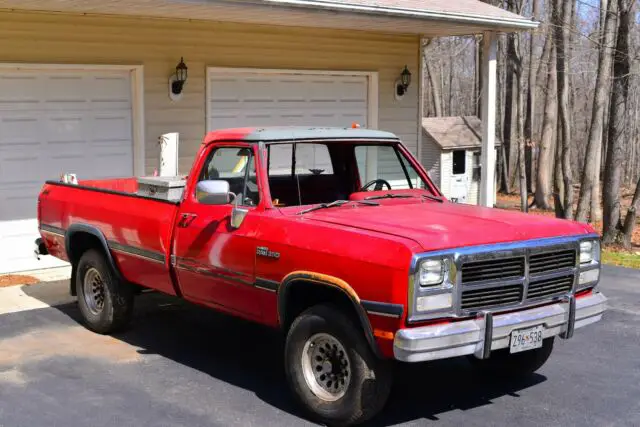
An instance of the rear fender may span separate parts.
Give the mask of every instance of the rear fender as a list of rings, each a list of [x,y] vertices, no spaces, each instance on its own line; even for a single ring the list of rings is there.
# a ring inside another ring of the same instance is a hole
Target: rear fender
[[[98,247],[103,253],[107,262],[120,282],[124,280],[109,249],[107,241],[103,233],[96,227],[91,225],[79,223],[75,223],[68,228],[65,234],[65,248],[68,258],[72,265],[72,271],[70,287],[70,293],[75,296],[75,284],[77,264],[84,251],[78,250],[72,246],[73,239],[80,234],[87,234],[98,240]]]

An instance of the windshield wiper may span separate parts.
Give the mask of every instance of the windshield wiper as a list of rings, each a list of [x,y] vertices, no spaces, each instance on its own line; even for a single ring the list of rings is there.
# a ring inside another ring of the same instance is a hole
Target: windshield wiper
[[[441,203],[445,202],[442,199],[438,197],[426,194],[421,194],[421,197],[434,201]]]
[[[405,194],[400,194],[388,193],[388,194],[376,196],[370,196],[365,198],[365,200],[374,200],[392,198],[412,198],[417,196]]]
[[[364,200],[351,201],[347,200],[338,200],[328,203],[322,203],[316,206],[306,209],[297,213],[300,215],[322,209],[326,209],[334,207],[339,207],[351,202],[354,202],[369,206],[377,206],[380,204],[376,202],[371,202]]]

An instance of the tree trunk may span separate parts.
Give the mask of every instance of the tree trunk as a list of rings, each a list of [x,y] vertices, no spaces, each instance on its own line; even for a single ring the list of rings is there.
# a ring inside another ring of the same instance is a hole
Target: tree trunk
[[[505,61],[505,89],[504,106],[503,139],[505,158],[504,156],[506,183],[506,188],[510,191],[513,187],[513,178],[515,171],[515,166],[516,160],[514,152],[515,144],[513,128],[514,104],[514,99],[513,95],[514,89],[514,78],[511,65],[511,60],[508,56]],[[513,34],[507,35],[507,53],[511,48],[511,41]]]
[[[521,201],[521,212],[528,212],[528,199],[526,165],[526,142],[524,132],[524,99],[522,88],[523,69],[520,51],[520,42],[518,34],[511,34],[508,55],[514,77],[514,83],[516,88],[516,123],[517,125],[515,135],[515,141],[517,141],[517,167],[519,179],[519,186]],[[514,137],[510,141],[514,144]]]
[[[560,218],[564,217],[564,209],[563,204],[565,188],[564,189],[564,184],[562,168],[562,137],[560,121],[556,120],[557,127],[556,132],[556,140],[554,158],[554,209],[556,217]]]
[[[537,31],[533,30],[530,37],[529,56],[529,71],[526,113],[526,120],[524,126],[524,136],[526,143],[525,151],[526,171],[526,178],[528,185],[527,191],[533,193],[533,160],[532,149],[534,145],[533,128],[534,124],[535,110],[536,86],[536,66],[535,43],[535,38]],[[533,0],[532,20],[539,20],[540,0]]]
[[[622,244],[626,249],[630,249],[632,245],[632,237],[634,228],[636,224],[636,219],[638,210],[640,210],[640,178],[636,184],[636,188],[632,202],[628,210],[623,227],[622,232]]]
[[[557,77],[555,63],[555,48],[553,43],[547,41],[546,45],[549,50],[543,57],[548,58],[549,68],[547,79],[544,111],[542,133],[540,142],[537,172],[537,179],[535,195],[535,205],[541,209],[550,209],[549,198],[551,194],[551,172],[554,164],[553,147],[553,140],[557,125]]]
[[[617,1],[611,0],[608,5],[603,35],[600,46],[593,107],[583,170],[582,175],[580,192],[576,214],[576,221],[586,222],[588,218],[592,200],[592,195],[597,196],[596,188],[599,184],[599,155],[602,143],[604,111],[609,102],[608,83],[611,77],[612,47],[615,43],[616,31]],[[603,0],[601,8],[607,2]]]
[[[557,62],[558,88],[559,111],[562,139],[562,171],[564,191],[563,208],[563,217],[566,219],[572,219],[573,201],[573,179],[571,165],[571,128],[569,106],[569,78],[567,58],[570,22],[572,7],[572,1],[556,0],[556,4],[553,10],[557,53],[556,64]]]
[[[631,0],[619,0],[619,27],[616,42],[613,65],[613,82],[610,107],[607,150],[605,163],[604,186],[605,190],[603,196],[603,244],[611,244],[616,240],[621,224],[620,199],[622,165],[624,158],[624,145],[625,117],[628,101],[630,78],[630,56],[629,35],[631,23]]]
[[[429,80],[430,84],[435,115],[437,117],[443,117],[442,108],[442,97],[438,80],[439,80],[433,68],[428,61],[426,53],[426,49],[431,42],[430,42],[425,45],[424,49],[425,53],[425,69],[427,73]]]

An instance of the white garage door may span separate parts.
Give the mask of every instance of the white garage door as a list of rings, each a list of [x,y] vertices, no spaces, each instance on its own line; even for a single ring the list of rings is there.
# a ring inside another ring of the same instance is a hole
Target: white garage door
[[[208,70],[208,126],[209,130],[233,127],[290,126],[326,126],[349,127],[354,121],[364,127],[375,124],[368,124],[368,95],[369,75],[322,74],[252,70],[233,70],[212,68]]]
[[[131,71],[61,71],[0,69],[0,273],[53,266],[57,262],[51,257],[36,262],[33,253],[33,241],[37,237],[36,204],[38,193],[45,180],[59,178],[62,173],[77,173],[79,180],[133,175]]]

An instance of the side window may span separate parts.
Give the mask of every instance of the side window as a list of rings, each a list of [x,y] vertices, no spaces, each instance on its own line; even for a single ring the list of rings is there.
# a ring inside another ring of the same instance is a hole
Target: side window
[[[257,183],[255,164],[255,158],[250,148],[234,147],[220,147],[214,149],[209,155],[205,163],[202,171],[200,175],[199,181],[208,180],[224,180],[228,182],[230,186],[230,191],[238,196],[241,205],[254,206],[259,203],[259,195]]]
[[[478,151],[474,152],[473,153],[473,161],[472,168],[473,166],[472,177],[473,181],[478,181],[478,183],[481,179],[481,153]]]
[[[465,174],[466,170],[466,150],[456,150],[452,152],[453,161],[452,171],[453,175]]]
[[[418,175],[416,171],[402,154],[394,147],[390,145],[362,145],[355,147],[355,154],[361,185],[363,185],[373,179],[383,180],[390,184],[392,190],[396,190],[416,188],[425,189],[426,185]],[[381,188],[387,190],[386,185]]]

